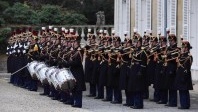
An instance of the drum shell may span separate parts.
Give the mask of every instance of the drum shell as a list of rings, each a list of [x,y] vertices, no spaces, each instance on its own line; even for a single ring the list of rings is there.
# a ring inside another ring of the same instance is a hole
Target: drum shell
[[[49,84],[48,80],[47,79],[46,72],[48,69],[47,65],[46,67],[44,67],[39,71],[38,72],[38,73],[40,77],[40,82],[44,85]]]
[[[65,91],[70,90],[71,90],[75,87],[76,81],[75,83],[75,79],[71,73],[69,69],[61,69],[57,75],[57,78],[59,82],[59,84],[61,88],[61,90]]]
[[[55,72],[56,68],[54,67],[49,67],[46,71],[45,75],[46,75],[49,85],[53,85],[52,84],[51,78],[50,78],[54,70]]]
[[[27,68],[32,78],[37,80],[38,79],[36,75],[34,67],[39,63],[36,61],[32,61],[30,64],[29,62]]]
[[[41,80],[41,75],[40,77],[39,71],[43,69],[45,67],[46,67],[45,63],[41,62],[39,62],[35,67],[35,72],[38,79]]]

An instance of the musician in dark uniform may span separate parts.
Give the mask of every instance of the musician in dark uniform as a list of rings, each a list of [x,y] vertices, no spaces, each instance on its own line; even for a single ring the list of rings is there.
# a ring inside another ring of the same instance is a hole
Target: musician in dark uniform
[[[15,39],[14,37],[15,33],[14,31],[13,31],[11,36],[8,41],[7,51],[6,54],[8,55],[7,64],[7,72],[9,73],[13,73],[13,67],[12,66],[14,65],[12,64],[14,60],[13,59],[14,56],[12,50],[13,52],[13,47]],[[10,79],[10,83],[13,83],[13,75],[11,75]]]
[[[12,59],[11,57],[12,61],[10,62],[11,72],[12,74],[10,78],[10,83],[14,84],[15,76],[15,74],[13,74],[16,70],[15,66],[16,56],[16,50],[15,50],[17,43],[16,45],[17,34],[15,33],[13,37],[13,42],[11,46],[11,51],[12,55],[11,53]]]
[[[151,39],[150,39],[152,34],[148,35],[147,34],[147,30],[146,32],[145,30],[144,35],[142,39],[142,44],[144,45],[142,45],[144,48],[147,54],[151,53],[150,52],[150,49],[149,51],[150,47],[150,43],[149,43]],[[149,88],[150,84],[149,83],[149,77],[148,79],[149,75],[148,77],[149,74],[147,74],[147,82],[148,82],[146,91],[143,93],[143,95],[144,99],[148,99],[149,97]]]
[[[12,46],[13,36],[12,38],[13,34],[12,32],[12,34],[8,41],[8,47],[7,45],[6,55],[8,56],[7,61],[7,72],[10,73],[11,73],[11,64],[12,57],[11,53],[12,55],[11,48],[12,50]]]
[[[48,49],[50,45],[50,41],[48,41],[49,36],[49,32],[47,32],[46,27],[42,27],[41,36],[42,46],[41,44],[42,48],[40,55],[40,61],[43,62],[44,62],[49,65],[48,61],[49,57],[48,59],[47,49]],[[44,84],[43,86],[44,92],[42,93],[39,94],[41,95],[49,95],[50,93],[50,85],[48,84]]]
[[[55,46],[56,42],[56,38],[54,34],[55,34],[54,30],[52,30],[52,26],[49,26],[49,30],[47,30],[47,41],[48,39],[46,47],[46,51],[45,58],[46,56],[45,62],[46,62],[48,66],[53,67],[51,66],[56,66],[55,62],[55,58],[56,57],[52,56],[52,52],[56,49]],[[45,85],[44,88],[44,92],[45,90],[47,94],[49,91],[49,95],[48,96],[55,100],[56,99],[55,95],[56,96],[55,94],[57,93],[54,87],[49,85]],[[55,30],[57,30],[56,27]]]
[[[105,51],[109,49],[108,47],[109,45],[110,47],[109,42],[111,43],[112,39],[111,40],[111,36],[105,36],[102,41],[103,41],[103,45],[99,48],[99,53],[100,51],[99,55],[100,65],[99,71],[100,71],[99,75],[98,86],[98,97],[96,98],[101,99],[105,98],[104,97],[104,85],[105,87],[107,82],[107,78],[108,62],[108,55]],[[106,93],[106,98],[106,99],[110,99],[108,97],[108,93],[107,95]],[[106,91],[107,94],[107,87],[106,89]]]
[[[177,105],[177,91],[173,86],[175,80],[176,74],[177,65],[175,57],[178,55],[179,50],[177,46],[177,39],[175,35],[173,34],[169,34],[169,38],[168,36],[170,46],[168,47],[167,52],[167,57],[165,61],[167,62],[165,62],[166,68],[166,76],[165,80],[166,78],[165,84],[167,85],[165,85],[168,90],[169,94],[168,97],[169,95],[168,104],[166,106],[172,107],[176,107]]]
[[[90,91],[89,89],[89,95],[86,96],[91,97],[95,97],[96,95],[96,82],[95,84],[96,80],[93,78],[97,78],[94,76],[96,76],[93,70],[94,66],[93,68],[94,62],[93,64],[95,58],[94,55],[95,51],[94,53],[94,49],[96,49],[96,37],[91,30],[92,29],[88,29],[87,39],[88,45],[86,45],[85,56],[86,54],[85,61],[85,78],[86,82],[89,82],[90,88],[89,87]],[[95,70],[97,69],[95,66]]]
[[[151,45],[151,49],[150,47],[148,56],[147,65],[148,63],[147,68],[147,73],[148,81],[148,85],[154,84],[155,80],[156,75],[155,77],[156,63],[156,59],[154,57],[156,53],[157,55],[157,51],[160,47],[158,43],[158,38],[153,36],[152,35],[150,41]],[[154,89],[154,92],[153,99],[150,99],[150,101],[158,102],[159,100],[159,91],[158,89]]]
[[[70,60],[62,64],[67,68],[69,68],[69,66],[72,73],[75,78],[76,82],[76,86],[75,87],[72,91],[72,100],[71,98],[72,103],[72,107],[74,107],[81,108],[82,106],[82,92],[86,90],[84,75],[83,67],[82,63],[83,57],[83,52],[81,48],[80,47],[80,42],[81,38],[77,35],[72,36],[73,39],[72,44],[74,46],[72,46],[74,50],[73,51],[71,55],[70,56]]]
[[[21,34],[21,37],[19,45],[20,55],[20,60],[21,64],[20,68],[22,68],[26,66],[27,65],[26,60],[26,53],[24,43],[25,45],[26,32],[26,28],[24,27]],[[24,88],[26,76],[27,76],[25,72],[25,67],[24,69],[20,70],[19,82],[19,86]]]
[[[22,54],[23,56],[22,49],[22,31],[20,28],[17,32],[18,35],[17,38],[16,46],[18,47],[15,47],[16,54],[15,65],[15,70],[16,68],[15,72],[17,73],[13,74],[15,75],[14,85],[17,86],[22,86],[23,84],[22,85],[23,81],[21,80],[23,80],[22,76],[23,74],[22,70],[18,71],[20,69],[23,67],[23,61]],[[17,70],[18,72],[16,72]]]
[[[28,32],[26,32],[26,34],[25,39],[23,44],[23,48],[24,60],[24,65],[27,65],[28,63],[28,55],[30,43],[31,39],[30,41],[32,34],[31,29],[30,27]],[[29,89],[30,84],[31,76],[27,68],[24,68],[24,72],[25,78],[23,88]]]
[[[130,68],[129,75],[128,92],[129,90],[131,97],[130,95],[130,99],[131,101],[133,106],[130,108],[137,109],[142,109],[143,107],[143,94],[146,89],[146,73],[147,59],[147,55],[145,49],[142,48],[142,38],[139,34],[135,34],[134,38],[134,42],[133,42],[135,47],[136,47],[135,51],[132,53],[133,57],[132,58]]]
[[[30,62],[34,60],[39,60],[40,58],[40,51],[41,51],[38,37],[38,32],[37,31],[33,31],[33,37],[34,39],[32,45],[31,44],[30,49],[29,53],[30,51],[29,62]],[[32,91],[37,91],[38,88],[38,84],[37,86],[38,81],[37,80],[32,78],[30,82],[30,86],[29,90]]]
[[[166,67],[165,65],[164,67],[165,61],[165,54],[166,56],[165,52],[167,48],[167,40],[165,36],[160,36],[159,39],[160,45],[160,49],[156,52],[158,53],[154,55],[154,61],[155,59],[157,63],[156,64],[155,73],[155,77],[154,88],[157,90],[159,90],[159,101],[155,103],[160,104],[166,104],[168,100],[168,90],[164,87],[165,83],[166,73],[165,75]]]
[[[64,34],[65,38],[65,42],[64,46],[66,46],[65,51],[63,50],[62,52],[63,54],[62,58],[63,56],[64,61],[62,62],[65,62],[66,60],[66,62],[70,60],[70,56],[73,51],[72,42],[71,44],[72,34],[69,34],[69,30],[67,29],[65,29],[65,36]],[[70,104],[71,105],[73,103],[71,94],[71,90],[67,90],[69,91],[64,91],[64,94],[62,94],[63,102],[65,104]],[[74,32],[70,29],[71,32],[70,33]],[[62,66],[64,69],[64,64]]]
[[[60,39],[58,32],[58,28],[54,28],[54,32],[52,32],[52,37],[53,41],[52,39],[53,43],[52,48],[50,51],[49,57],[50,61],[50,65],[53,66],[57,67],[58,69],[58,59],[57,61],[58,57],[57,59],[58,53],[61,49],[61,39],[60,41],[61,37]],[[51,90],[52,100],[59,100],[60,98],[60,94],[58,90],[55,90],[57,89],[53,86],[51,86]]]
[[[129,77],[129,70],[130,62],[132,57],[131,54],[133,51],[132,40],[128,37],[126,37],[124,41],[124,47],[120,52],[120,56],[119,54],[120,60],[120,74],[119,87],[121,90],[125,90],[126,99],[126,103],[122,105],[127,106],[132,106],[130,100],[129,96],[130,96],[127,88]]]
[[[191,71],[191,67],[193,60],[193,58],[191,54],[190,53],[190,49],[192,48],[189,42],[187,41],[183,41],[182,44],[181,53],[176,60],[177,64],[177,68],[176,75],[175,79],[174,86],[176,90],[179,90],[180,105],[179,109],[189,109],[190,107],[190,99],[189,90],[193,90],[192,82]]]
[[[116,36],[112,39],[113,41],[113,47],[115,48],[112,48],[110,53],[108,54],[109,58],[108,56],[108,61],[109,65],[107,73],[107,86],[111,88],[112,90],[112,96],[111,103],[116,104],[121,104],[122,102],[122,96],[121,91],[119,87],[120,70],[120,67],[118,59],[117,61],[118,56],[117,55],[120,49],[119,46],[120,48],[120,44],[121,40],[120,37]]]
[[[104,91],[102,87],[101,88],[99,82],[100,74],[100,70],[101,72],[100,67],[101,57],[100,52],[101,54],[101,49],[98,48],[102,48],[100,47],[104,45],[104,38],[108,36],[107,34],[107,30],[104,30],[104,33],[100,35],[99,40],[99,45],[96,44],[95,48],[94,49],[93,57],[92,62],[93,66],[92,77],[92,84],[96,85],[96,95],[95,99],[100,99],[104,98],[103,93],[104,95]]]

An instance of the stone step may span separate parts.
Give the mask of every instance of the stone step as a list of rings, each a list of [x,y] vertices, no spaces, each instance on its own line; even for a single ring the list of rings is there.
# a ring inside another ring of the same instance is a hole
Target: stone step
[[[0,78],[10,78],[11,74],[12,73],[0,73]]]

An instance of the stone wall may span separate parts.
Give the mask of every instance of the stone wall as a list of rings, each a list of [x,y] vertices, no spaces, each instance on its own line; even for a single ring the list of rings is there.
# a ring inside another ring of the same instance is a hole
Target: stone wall
[[[7,72],[7,56],[5,55],[0,55],[0,73],[5,72],[3,73]]]

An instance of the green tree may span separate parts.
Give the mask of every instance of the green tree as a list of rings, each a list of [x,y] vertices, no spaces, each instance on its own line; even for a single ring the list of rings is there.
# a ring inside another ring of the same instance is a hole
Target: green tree
[[[49,5],[45,5],[40,9],[42,10],[38,13],[39,17],[40,20],[42,24],[47,25],[51,24],[56,25],[70,24],[71,25],[81,25],[86,24],[88,20],[87,19],[83,14],[76,13],[75,11],[68,11],[65,9],[60,7],[60,6]]]
[[[7,39],[10,37],[11,33],[11,28],[4,28],[0,30],[0,53],[5,53],[7,45]]]
[[[2,14],[2,13],[5,9],[9,7],[9,3],[5,1],[0,1],[0,14]]]
[[[75,25],[83,25],[87,24],[88,20],[83,14],[74,13],[70,14],[72,13],[68,14],[64,16],[64,21],[63,19],[64,24]]]
[[[5,19],[7,23],[14,24],[38,24],[39,22],[39,20],[36,12],[31,9],[30,8],[29,6],[21,3],[16,3],[11,7],[7,8],[3,13],[4,21]]]
[[[42,24],[47,24],[45,25],[53,24],[58,25],[56,24],[61,24],[63,19],[62,16],[63,15],[61,11],[61,8],[58,6],[48,5],[44,5],[38,13],[39,17],[40,20]]]

